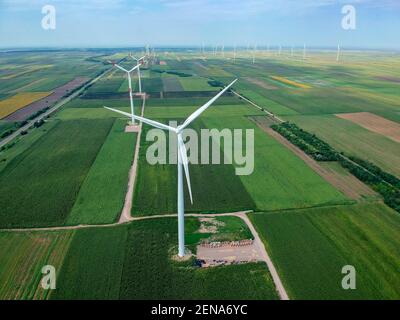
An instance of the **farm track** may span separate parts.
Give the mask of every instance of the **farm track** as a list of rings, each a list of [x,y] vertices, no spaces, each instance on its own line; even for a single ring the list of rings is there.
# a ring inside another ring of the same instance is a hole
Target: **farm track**
[[[130,170],[129,177],[127,193],[126,194],[124,206],[118,223],[123,223],[128,222],[132,219],[131,214],[135,184],[136,182],[137,170],[139,158],[140,144],[142,131],[143,123],[140,123],[139,133],[138,131],[133,164]],[[143,97],[143,101],[141,113],[142,118],[144,116],[144,112],[146,100],[146,96],[144,93]]]
[[[21,132],[29,130],[33,125],[34,123],[43,119],[55,112],[60,108],[78,96],[87,89],[87,87],[95,83],[103,77],[107,73],[113,69],[107,69],[101,74],[89,82],[83,87],[79,90],[75,92],[71,95],[62,100],[46,112],[31,120],[24,126],[20,128],[9,136],[0,141],[0,148],[6,145],[19,136],[20,136]]]

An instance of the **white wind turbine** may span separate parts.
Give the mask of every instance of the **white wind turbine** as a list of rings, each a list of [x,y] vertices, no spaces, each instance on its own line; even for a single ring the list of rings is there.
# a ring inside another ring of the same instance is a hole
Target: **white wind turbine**
[[[341,51],[340,44],[338,44],[337,51],[337,56],[336,61],[339,62],[340,60],[340,55]]]
[[[184,202],[183,179],[183,170],[184,168],[191,203],[193,203],[188,163],[187,150],[182,135],[183,130],[188,126],[209,107],[231,87],[237,80],[236,79],[217,95],[208,102],[198,109],[184,121],[184,123],[176,128],[145,118],[137,116],[118,110],[106,107],[106,109],[119,113],[128,117],[133,117],[139,121],[150,125],[157,128],[173,132],[177,135],[178,145],[178,204],[178,229],[179,257],[184,257],[185,255],[184,221]]]
[[[126,69],[117,64],[117,63],[109,61],[111,63],[116,67],[122,71],[127,73],[128,78],[129,92],[130,99],[131,113],[132,115],[131,120],[131,124],[134,125],[135,125],[134,107],[133,96],[132,84],[131,77],[131,73],[140,67],[137,65],[131,69],[129,70]]]
[[[140,94],[142,94],[142,90],[141,77],[141,70],[140,72],[141,61],[145,59],[146,57],[147,56],[140,57],[142,58],[137,58],[131,54],[130,53],[130,57],[135,60],[136,60],[137,64],[137,73],[138,77],[139,89]]]

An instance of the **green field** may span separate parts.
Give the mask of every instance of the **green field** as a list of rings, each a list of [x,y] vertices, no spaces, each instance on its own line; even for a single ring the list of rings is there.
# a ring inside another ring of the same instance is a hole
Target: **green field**
[[[47,299],[52,291],[42,289],[40,282],[43,275],[41,271],[44,266],[51,265],[55,267],[58,275],[71,242],[74,233],[69,231],[67,232],[56,232],[40,233],[36,232],[14,233],[4,232],[0,233],[0,245],[2,249],[0,252],[0,300],[30,300],[34,299],[38,300]]]
[[[86,229],[77,231],[74,237],[67,254],[59,276],[57,290],[52,294],[51,299],[82,299],[86,300],[101,299],[118,299],[120,288],[121,274],[124,264],[124,258],[127,234],[127,229],[124,225],[123,227],[108,228]]]
[[[343,195],[317,174],[300,159],[289,150],[259,128],[249,119],[236,117],[227,117],[223,119],[213,118],[204,118],[205,127],[212,128],[233,128],[253,129],[255,135],[254,140],[255,144],[254,171],[251,175],[245,176],[240,176],[241,181],[256,204],[258,210],[262,211],[267,210],[276,210],[290,208],[299,208],[313,206],[319,206],[334,203],[346,203],[347,201]]]
[[[263,213],[251,214],[250,217],[262,237],[290,297],[294,299],[400,299],[400,277],[398,271],[400,260],[400,239],[398,231],[400,224],[400,215],[383,205],[366,204],[368,205],[346,206],[309,209],[267,214]],[[341,281],[344,276],[341,272],[342,268],[347,265],[355,266],[357,274],[356,290],[342,290]]]
[[[240,180],[235,174],[234,168],[231,164],[221,165],[190,165],[190,172],[191,182],[194,201],[193,205],[190,204],[189,196],[187,192],[185,194],[186,212],[230,212],[253,209],[255,208],[254,203],[242,184]],[[146,142],[146,134],[150,128],[146,125],[142,136],[137,183],[132,211],[133,215],[150,215],[164,213],[174,213],[177,209],[177,166],[173,164],[158,165],[150,165],[146,160],[147,147],[151,145],[151,142]],[[198,120],[196,129],[203,127]]]
[[[100,228],[77,230],[58,277],[58,289],[51,295],[52,299],[173,299],[277,299],[273,283],[268,273],[266,265],[261,263],[202,269],[194,266],[192,260],[178,263],[172,259],[177,240],[177,228],[176,219],[166,218],[131,223],[130,225],[111,228]],[[196,219],[187,219],[186,237],[194,233],[199,225]],[[226,220],[227,224],[226,231],[237,232],[239,223]]]
[[[343,151],[348,155],[353,155],[366,160],[370,161],[380,167],[384,170],[400,177],[400,149],[399,144],[379,134],[374,133],[351,122],[337,117],[333,115],[328,116],[303,116],[287,117],[287,119],[296,123],[304,130],[314,133],[324,140],[339,151]]]
[[[116,120],[98,155],[81,187],[75,203],[67,220],[67,224],[105,224],[115,222],[119,216],[124,203],[127,187],[129,170],[133,161],[136,139],[137,134],[133,133],[129,134],[125,133],[126,120]]]
[[[129,227],[124,266],[122,277],[120,295],[120,299],[148,299],[152,300],[163,299],[259,299],[277,299],[273,284],[266,267],[263,263],[201,269],[192,267],[191,262],[181,263],[174,262],[171,258],[176,247],[177,239],[177,228],[176,219],[167,218],[134,223]],[[187,228],[187,233],[194,232]]]
[[[217,91],[217,89],[212,87],[208,84],[207,79],[190,77],[191,78],[180,78],[179,80],[182,86],[185,91]]]
[[[0,172],[0,226],[4,228],[17,227],[25,228],[30,227],[63,225],[75,201],[78,192],[112,125],[113,119],[107,120],[92,120],[88,121],[82,120],[60,122],[45,135],[39,138],[31,147],[12,159],[4,170]]]

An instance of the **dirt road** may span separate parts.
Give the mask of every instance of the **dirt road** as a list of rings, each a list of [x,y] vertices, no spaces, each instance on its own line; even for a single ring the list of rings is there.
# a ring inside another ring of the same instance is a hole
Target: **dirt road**
[[[129,177],[127,193],[126,194],[124,206],[118,223],[125,223],[131,221],[132,217],[131,218],[131,213],[135,184],[136,180],[138,163],[141,137],[142,129],[143,124],[141,123],[138,125],[140,126],[136,144],[133,164],[130,170]],[[144,111],[146,100],[146,95],[143,95],[143,101],[141,113],[142,118],[144,115]]]

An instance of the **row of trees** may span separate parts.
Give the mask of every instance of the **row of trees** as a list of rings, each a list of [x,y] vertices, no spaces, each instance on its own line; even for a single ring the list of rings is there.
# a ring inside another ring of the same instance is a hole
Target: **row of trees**
[[[382,196],[386,204],[400,213],[400,179],[382,170],[382,169],[371,163],[353,156],[347,157],[343,154],[338,152],[325,142],[314,135],[303,130],[293,123],[286,122],[281,124],[276,124],[270,127],[283,136],[306,153],[318,161],[337,161],[352,174],[360,180],[369,185]]]
[[[338,161],[340,156],[333,148],[313,134],[307,132],[298,127],[297,125],[289,122],[284,122],[286,123],[272,125],[271,128],[283,136],[292,143],[297,146],[313,158],[318,161]]]

